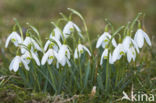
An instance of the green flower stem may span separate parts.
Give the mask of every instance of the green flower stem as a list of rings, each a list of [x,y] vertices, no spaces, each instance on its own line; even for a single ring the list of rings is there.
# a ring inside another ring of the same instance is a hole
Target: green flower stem
[[[130,35],[133,31],[133,29],[135,24],[138,20],[142,14],[141,12],[139,13],[138,14],[134,20],[132,22],[130,26]]]
[[[48,71],[50,75],[51,80],[53,85],[53,89],[55,90],[55,93],[57,93],[56,87],[53,75],[52,71],[49,69],[51,69],[49,65],[47,64]]]
[[[86,22],[83,16],[77,11],[73,9],[69,8],[67,9],[72,12],[74,14],[78,16],[79,16],[83,23],[86,33],[88,39],[91,52],[92,53],[93,53],[92,48],[91,40],[90,39],[87,26]]]
[[[19,23],[16,18],[12,19],[14,20],[19,29],[19,31],[21,35],[22,41],[24,40],[23,33],[22,29]]]
[[[82,70],[80,61],[80,57],[79,55],[79,59],[78,57],[79,61],[78,59],[79,63],[80,75],[80,84],[82,87]],[[78,54],[79,54],[79,53],[78,52]]]
[[[106,78],[105,89],[108,90],[109,84],[109,73],[110,75],[109,70],[109,55],[107,59],[106,70]],[[108,52],[108,54],[109,54],[109,53]]]

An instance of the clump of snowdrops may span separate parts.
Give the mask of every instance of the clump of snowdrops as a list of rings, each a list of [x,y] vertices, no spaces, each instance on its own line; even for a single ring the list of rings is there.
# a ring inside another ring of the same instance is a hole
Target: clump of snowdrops
[[[143,16],[142,12],[138,14],[135,19],[124,26],[120,26],[116,31],[113,26],[109,20],[105,20],[106,24],[104,28],[104,32],[96,39],[96,45],[94,48],[94,42],[91,42],[86,23],[82,15],[78,12],[74,10],[69,8],[70,13],[69,18],[62,13],[60,13],[62,17],[56,22],[51,22],[54,27],[48,38],[46,38],[46,43],[44,44],[41,39],[40,34],[36,28],[28,23],[27,22],[28,28],[26,32],[26,36],[23,35],[22,29],[20,25],[16,19],[15,20],[16,23],[13,28],[13,32],[9,36],[6,41],[5,47],[7,48],[12,42],[16,48],[16,55],[10,63],[9,70],[17,73],[23,80],[23,85],[28,88],[38,91],[48,92],[52,94],[60,94],[64,93],[72,95],[75,94],[90,93],[91,90],[98,94],[103,94],[108,93],[113,90],[126,87],[132,75],[129,75],[131,71],[137,69],[137,61],[139,57],[141,51],[146,41],[147,45],[151,46],[151,42],[148,36],[143,29],[142,24]],[[80,27],[72,21],[73,14],[77,16],[82,20],[84,27]]]

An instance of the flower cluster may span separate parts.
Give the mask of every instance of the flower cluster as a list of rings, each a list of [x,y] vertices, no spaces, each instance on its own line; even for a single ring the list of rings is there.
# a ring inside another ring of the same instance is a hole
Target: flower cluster
[[[66,19],[66,23],[62,29],[57,25],[53,22],[52,22],[55,28],[51,32],[49,37],[44,46],[44,47],[41,45],[40,40],[32,35],[29,31],[29,28],[26,33],[26,37],[24,39],[22,34],[21,32],[21,36],[14,30],[9,36],[6,41],[6,43],[5,47],[7,48],[9,44],[10,40],[14,45],[19,48],[17,52],[17,56],[13,59],[10,65],[10,70],[14,70],[16,72],[18,69],[22,64],[25,66],[26,70],[29,70],[29,66],[28,66],[32,59],[33,60],[34,60],[38,66],[47,64],[48,63],[49,65],[53,63],[58,69],[60,66],[66,66],[71,67],[70,58],[71,60],[71,55],[75,60],[81,57],[81,53],[82,54],[86,51],[89,55],[89,56],[93,55],[87,47],[81,44],[81,39],[84,39],[84,37],[81,30],[70,18],[64,18]],[[127,27],[124,31],[127,31],[123,33],[124,37],[118,32],[113,35],[111,35],[108,31],[108,26],[111,26],[107,24],[105,28],[105,32],[99,37],[96,44],[96,48],[100,48],[101,47],[103,48],[103,52],[101,56],[100,65],[104,64],[103,63],[103,60],[106,59],[108,60],[110,64],[113,64],[118,60],[122,58],[122,56],[127,56],[127,59],[129,63],[133,60],[134,62],[136,58],[136,56],[139,52],[139,48],[142,48],[144,44],[144,39],[145,39],[148,45],[151,46],[151,42],[148,36],[141,28],[140,21],[137,23],[139,24],[139,28],[136,32],[134,38],[134,40],[132,34],[133,34],[132,30]],[[76,46],[74,48],[74,53],[71,48],[67,43],[69,37],[76,38],[74,37],[78,36],[78,42],[75,41],[77,40],[72,40],[76,42]],[[38,52],[39,52],[43,53],[40,61]],[[118,42],[116,42],[115,36],[119,34]],[[37,31],[38,37],[39,35]],[[90,46],[91,48],[91,44],[89,44]],[[81,15],[80,18],[82,18]]]
[[[56,60],[56,65],[58,69],[59,67],[59,65],[64,66],[67,64],[70,68],[71,64],[70,62],[71,56],[71,51],[69,45],[66,44],[67,40],[67,38],[71,36],[74,31],[75,30],[80,37],[83,38],[80,28],[74,23],[72,21],[68,21],[67,23],[62,30],[58,27],[55,27],[52,31],[47,41],[44,46],[44,49],[36,39],[37,38],[33,38],[33,37],[28,31],[24,40],[23,39],[19,34],[18,32],[14,31],[10,34],[6,41],[6,43],[5,47],[7,48],[9,44],[10,40],[16,47],[19,47],[16,57],[13,59],[10,65],[10,70],[14,70],[16,72],[21,65],[22,67],[22,63],[26,69],[27,70],[29,70],[29,66],[28,66],[31,60],[35,60],[35,61],[38,66],[43,65],[47,64],[46,63],[46,61],[49,65],[53,63],[54,60]],[[85,51],[88,52],[89,56],[91,56],[91,54],[89,50],[86,46],[82,45],[80,41],[79,42],[76,48],[75,47],[74,58],[77,59],[81,57],[81,56]],[[41,52],[43,55],[40,61],[38,52]],[[19,54],[19,50],[20,48],[20,52]],[[21,57],[20,55],[21,53]]]
[[[108,59],[109,56],[109,63],[112,64],[113,64],[123,56],[126,55],[127,57],[128,62],[131,62],[131,60],[135,61],[136,55],[138,52],[139,54],[139,48],[142,48],[144,44],[144,39],[145,39],[148,45],[151,46],[151,42],[148,36],[142,29],[138,29],[135,34],[134,39],[133,39],[131,35],[126,35],[123,39],[122,41],[121,39],[117,45],[115,38],[114,38],[109,34],[111,33],[105,32],[99,37],[99,38],[96,45],[96,48],[99,48],[101,45],[104,49],[104,50],[101,57],[101,61],[100,63],[102,66],[103,62],[103,59]],[[109,46],[110,41],[115,48],[112,52],[111,54],[110,48],[110,44]]]

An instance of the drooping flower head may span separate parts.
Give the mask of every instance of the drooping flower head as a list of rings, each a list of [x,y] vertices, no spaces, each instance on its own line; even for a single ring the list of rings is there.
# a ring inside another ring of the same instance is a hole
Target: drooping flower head
[[[10,41],[12,41],[16,47],[21,43],[22,43],[22,40],[20,36],[17,32],[16,33],[15,31],[11,33],[7,39],[5,44],[5,48],[7,48],[9,44]]]
[[[136,56],[136,52],[134,47],[132,46],[128,49],[127,54],[127,59],[129,63],[130,63],[133,58],[133,61],[135,61]]]
[[[125,55],[125,50],[123,44],[119,43],[118,45],[114,50],[112,56],[112,62],[114,62],[118,60],[124,55]]]
[[[142,29],[138,29],[134,37],[134,39],[137,44],[139,48],[142,48],[144,44],[144,39],[145,39],[148,45],[151,46],[151,42],[149,37],[148,36]]]
[[[101,57],[100,64],[101,66],[103,63],[103,59],[108,59],[108,49],[106,48],[103,52]]]
[[[67,45],[64,44],[62,45],[61,46],[56,57],[57,57],[57,58],[58,64],[59,62],[62,66],[66,66],[65,65],[67,62],[68,66],[72,66],[71,65],[69,61],[70,57],[70,53],[69,49]]]
[[[96,48],[99,48],[101,45],[104,49],[106,46],[106,44],[107,46],[111,38],[111,36],[108,32],[104,32],[99,38],[96,45]],[[113,46],[116,47],[117,45],[115,39],[113,37],[112,42]]]
[[[23,45],[24,45],[29,48],[31,48],[32,45],[33,49],[37,50],[42,52],[42,50],[38,43],[32,38],[28,35],[27,35],[23,43]],[[27,51],[25,50],[27,49],[23,48],[21,49],[22,53],[25,53]]]
[[[139,53],[139,49],[137,44],[136,43],[130,36],[126,36],[123,41],[122,43],[126,52],[128,51],[131,46],[134,46],[138,53]]]
[[[57,38],[55,39],[60,40],[61,37],[62,39],[62,34],[60,29],[57,27],[55,27],[51,33],[49,38]]]
[[[40,66],[40,62],[38,56],[39,55],[37,55],[32,51],[28,52],[30,51],[26,51],[21,57],[28,65],[30,63],[31,59],[34,59],[37,65]]]
[[[29,66],[28,65],[21,57],[22,56],[18,56],[14,57],[14,58],[11,62],[9,68],[10,72],[12,70],[15,72],[17,72],[20,66],[23,64],[26,70],[29,70]]]
[[[50,64],[53,62],[54,58],[56,58],[57,54],[56,51],[51,48],[43,55],[41,62],[42,65],[44,65],[47,61],[49,65]]]
[[[62,45],[60,41],[54,37],[49,38],[52,40],[48,40],[45,45],[44,47],[44,51],[46,51],[48,49],[49,45],[53,45],[53,49],[57,52],[58,52],[58,47],[59,49],[61,45]],[[50,41],[53,40],[55,42]],[[57,44],[57,45],[56,46],[56,44]]]
[[[79,36],[83,38],[83,36],[82,36],[80,28],[74,23],[72,21],[68,21],[68,23],[64,26],[63,33],[64,37],[66,38],[70,37],[68,36],[72,34],[71,33],[75,30],[77,31]]]
[[[91,55],[91,54],[88,48],[81,44],[78,44],[78,46],[75,50],[74,54],[74,58],[77,59],[77,58],[82,56],[80,55],[85,52],[83,51],[87,51],[90,57]]]
[[[135,61],[136,55],[136,50],[138,54],[139,53],[139,49],[137,44],[136,43],[130,36],[126,36],[125,39],[124,39],[122,44],[123,44],[125,52],[126,52],[127,56],[128,63],[129,62],[130,62],[132,58],[133,60],[134,61]]]

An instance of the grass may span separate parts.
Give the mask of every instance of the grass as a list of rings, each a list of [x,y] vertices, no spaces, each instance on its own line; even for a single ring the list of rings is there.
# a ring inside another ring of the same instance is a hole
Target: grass
[[[37,93],[28,88],[24,87],[20,77],[13,73],[9,72],[8,67],[12,57],[13,57],[15,48],[9,48],[9,50],[4,49],[4,44],[5,40],[8,35],[12,30],[13,23],[13,17],[16,17],[25,28],[27,27],[24,23],[28,22],[36,26],[40,31],[41,35],[44,39],[51,31],[52,27],[50,23],[52,21],[54,21],[59,17],[58,12],[68,12],[64,8],[71,7],[83,13],[86,20],[89,29],[89,33],[93,42],[96,37],[103,32],[105,23],[104,22],[105,17],[109,18],[115,25],[117,27],[132,19],[140,10],[146,13],[145,24],[146,29],[151,37],[151,38],[155,37],[154,33],[156,32],[154,28],[156,24],[154,23],[156,15],[155,13],[156,9],[154,4],[155,4],[154,0],[150,0],[148,1],[144,0],[140,4],[139,0],[130,2],[121,0],[117,1],[103,1],[97,1],[97,2],[86,0],[87,1],[81,0],[77,2],[71,1],[72,2],[67,2],[59,0],[57,1],[53,1],[47,0],[46,2],[42,2],[42,0],[38,2],[34,1],[24,1],[12,0],[11,2],[8,0],[2,1],[0,1],[1,14],[0,15],[0,39],[1,37],[0,46],[1,46],[0,55],[0,102],[8,102],[13,103],[11,102],[19,103],[23,101],[27,103],[32,102],[39,102],[43,103],[48,102],[55,102],[57,103],[60,99],[60,102],[67,101],[73,102],[73,103],[77,102],[82,103],[82,102],[86,103],[91,102],[93,103],[98,102],[114,103],[118,102],[121,103],[121,101],[116,101],[123,96],[122,91],[117,89],[112,91],[110,95],[105,94],[105,92],[101,94],[99,89],[95,97],[90,97],[91,87],[89,88],[89,92],[84,95],[77,97],[75,93],[73,96],[62,93],[61,95],[55,95],[53,96],[47,93]],[[143,91],[147,93],[156,93],[156,76],[155,78],[156,72],[155,68],[156,54],[156,43],[153,39],[152,48],[144,48],[147,53],[144,54],[144,51],[142,51],[141,56],[142,61],[141,64],[139,73],[135,74],[131,74],[132,78],[124,90],[130,94],[132,86],[133,83],[135,91]],[[79,18],[74,18],[75,21],[79,23]],[[122,103],[127,103],[127,101],[122,101]],[[139,71],[135,69],[134,71],[138,72]],[[18,80],[17,84],[14,83]]]

